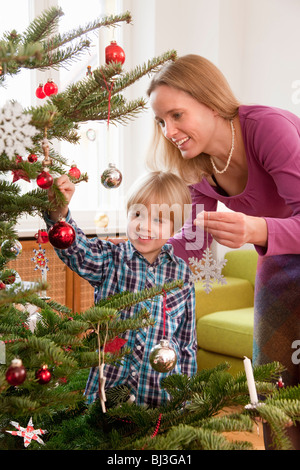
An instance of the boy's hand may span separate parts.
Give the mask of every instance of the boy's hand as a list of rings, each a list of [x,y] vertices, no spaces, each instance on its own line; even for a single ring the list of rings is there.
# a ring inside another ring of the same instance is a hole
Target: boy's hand
[[[75,191],[75,186],[69,179],[68,175],[62,175],[55,181],[56,185],[61,192],[65,198],[68,203],[58,208],[54,211],[51,211],[49,215],[53,221],[57,221],[61,217],[66,217],[68,212],[68,207],[73,195]],[[49,201],[53,201],[55,198],[54,190],[50,188],[48,191],[48,195]]]

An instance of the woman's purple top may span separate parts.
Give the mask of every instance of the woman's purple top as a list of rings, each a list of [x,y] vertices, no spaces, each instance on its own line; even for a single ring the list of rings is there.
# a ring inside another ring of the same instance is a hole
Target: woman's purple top
[[[268,233],[268,243],[267,248],[254,246],[260,255],[300,254],[300,118],[290,112],[276,108],[263,106],[244,106],[239,107],[239,116],[247,159],[248,167],[248,180],[244,191],[240,194],[233,196],[229,196],[219,187],[212,187],[205,178],[199,183],[190,186],[193,200],[193,215],[185,225],[183,231],[170,240],[174,247],[176,255],[186,260],[190,257],[201,258],[202,253],[206,246],[205,236],[199,237],[194,231],[195,243],[191,243],[191,231],[195,229],[193,221],[198,210],[213,211],[217,210],[217,202],[220,201],[233,211],[241,212],[247,215],[263,217],[267,221]]]

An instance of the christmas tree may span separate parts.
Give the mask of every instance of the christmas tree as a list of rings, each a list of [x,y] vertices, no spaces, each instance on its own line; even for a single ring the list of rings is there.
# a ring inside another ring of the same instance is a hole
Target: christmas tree
[[[127,102],[122,94],[123,90],[167,61],[176,59],[176,52],[170,51],[129,72],[124,72],[121,61],[111,61],[80,81],[57,93],[55,83],[50,81],[47,87],[38,87],[37,93],[42,100],[43,93],[49,94],[48,99],[39,106],[23,110],[19,103],[9,102],[0,112],[0,169],[2,176],[0,184],[0,449],[20,449],[28,446],[33,449],[149,450],[244,449],[249,447],[247,443],[229,442],[224,433],[231,431],[252,431],[254,419],[260,417],[270,424],[277,448],[290,448],[291,444],[284,433],[285,427],[298,420],[300,415],[300,388],[278,389],[272,381],[280,378],[281,366],[274,363],[254,370],[258,393],[265,398],[263,405],[252,408],[245,407],[250,401],[245,373],[233,378],[225,364],[209,371],[201,371],[194,377],[172,375],[164,380],[163,386],[171,397],[169,403],[157,408],[142,407],[130,402],[129,390],[124,386],[107,391],[105,397],[99,384],[101,400],[87,407],[83,394],[89,368],[112,362],[120,362],[129,351],[119,338],[124,331],[154,325],[149,313],[142,308],[135,317],[125,322],[119,322],[120,311],[170,290],[181,288],[180,281],[135,294],[126,292],[101,302],[84,312],[76,313],[52,299],[42,296],[48,285],[39,281],[26,286],[18,280],[18,273],[9,267],[9,262],[19,256],[21,247],[15,225],[22,214],[40,215],[60,204],[64,198],[55,185],[55,177],[69,172],[70,164],[52,148],[51,142],[55,139],[78,143],[78,125],[93,120],[126,123],[146,107],[143,98]],[[72,59],[89,48],[86,32],[124,22],[131,23],[130,13],[102,18],[63,35],[55,33],[62,11],[58,8],[51,8],[33,21],[22,35],[14,31],[5,34],[0,43],[0,84],[5,85],[6,75],[16,75],[22,68],[33,69],[56,68]],[[36,180],[40,188],[23,194],[15,183],[19,179]],[[56,202],[49,204],[46,190],[51,184],[56,194]],[[73,175],[74,182],[79,183],[89,175]],[[29,306],[39,309],[33,323]],[[223,413],[229,407],[235,407],[234,412]],[[6,177],[13,173],[13,183]]]
[[[154,71],[167,60],[173,59],[176,54],[172,51],[128,72],[124,72],[118,58],[113,55],[107,56],[107,63],[90,73],[83,79],[59,93],[54,82],[49,80],[44,87],[39,86],[35,93],[41,99],[49,96],[44,104],[24,110],[18,102],[7,102],[0,114],[0,171],[4,176],[0,182],[0,333],[1,337],[0,404],[1,448],[14,447],[10,434],[5,432],[10,421],[17,419],[28,422],[33,417],[33,425],[44,416],[51,416],[63,409],[72,410],[81,405],[84,386],[89,368],[99,365],[99,361],[118,361],[128,352],[125,347],[120,354],[115,346],[105,353],[103,349],[123,331],[153,324],[148,312],[143,310],[134,318],[122,323],[118,322],[119,312],[147,298],[152,298],[181,284],[166,285],[136,294],[124,293],[100,304],[80,315],[51,299],[42,298],[47,285],[40,281],[25,286],[9,263],[18,257],[22,249],[15,226],[22,214],[40,215],[54,207],[48,201],[46,189],[52,186],[56,196],[56,205],[64,198],[55,185],[55,177],[68,172],[70,167],[64,157],[55,152],[51,146],[52,139],[65,140],[75,144],[78,140],[78,123],[94,120],[126,123],[145,107],[145,101],[141,98],[128,103],[120,92],[150,71]],[[0,43],[1,85],[5,86],[5,77],[16,75],[22,68],[43,70],[57,67],[68,62],[89,48],[90,42],[86,38],[87,32],[124,22],[131,23],[130,14],[105,17],[63,35],[55,32],[62,13],[61,8],[51,8],[33,21],[22,35],[14,31],[5,34]],[[39,188],[22,194],[20,188],[14,183],[20,179],[28,181],[35,180]],[[79,175],[70,172],[70,177],[77,183],[88,179],[87,175]],[[65,382],[70,382],[70,376],[75,383],[70,390],[64,390]],[[34,326],[30,312],[32,306],[36,306]],[[96,352],[97,348],[103,350],[103,355]],[[13,174],[13,182],[7,176]],[[79,379],[74,371],[79,371]]]

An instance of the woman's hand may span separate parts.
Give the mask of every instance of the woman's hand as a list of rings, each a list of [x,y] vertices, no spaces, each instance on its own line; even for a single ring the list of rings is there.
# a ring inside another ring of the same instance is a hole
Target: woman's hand
[[[239,212],[204,212],[199,213],[194,221],[194,225],[202,226],[217,242],[230,248],[241,248],[245,243],[250,243],[265,247],[267,246],[268,233],[267,232],[267,224],[264,218],[249,216]]]
[[[57,221],[61,217],[66,217],[68,212],[68,207],[73,195],[75,191],[75,186],[69,179],[68,175],[62,175],[54,182],[63,195],[67,203],[53,211],[50,212],[50,217],[53,221]],[[54,192],[51,187],[48,191],[48,195],[49,201],[55,200],[55,196]]]

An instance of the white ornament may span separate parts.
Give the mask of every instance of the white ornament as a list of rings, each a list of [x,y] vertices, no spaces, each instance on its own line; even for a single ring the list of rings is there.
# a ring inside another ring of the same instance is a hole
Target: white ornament
[[[203,256],[200,260],[196,258],[189,258],[189,262],[190,266],[194,268],[194,272],[191,274],[190,281],[193,282],[201,281],[204,287],[207,294],[212,291],[212,285],[214,281],[222,284],[226,284],[226,280],[222,274],[222,270],[225,265],[227,261],[226,259],[219,261],[214,260],[213,255],[208,247],[204,252]]]
[[[16,431],[5,431],[15,436],[19,436],[24,438],[24,446],[26,447],[30,444],[32,440],[36,440],[39,444],[45,445],[43,441],[39,436],[44,434],[48,432],[46,430],[38,429],[34,429],[32,418],[30,418],[26,428],[20,426],[17,422],[13,421],[9,422],[18,430]]]
[[[33,146],[32,137],[36,135],[38,131],[35,127],[29,124],[31,118],[31,114],[24,114],[22,106],[18,102],[8,101],[0,112],[0,155],[4,152],[11,161],[16,155],[24,156],[28,153],[28,149]]]

